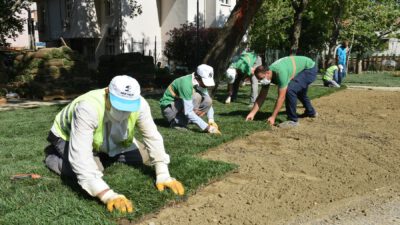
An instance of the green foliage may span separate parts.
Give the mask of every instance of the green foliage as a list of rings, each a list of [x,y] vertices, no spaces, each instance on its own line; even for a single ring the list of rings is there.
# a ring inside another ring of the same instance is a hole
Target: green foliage
[[[197,30],[195,24],[191,23],[186,24],[182,24],[180,28],[174,28],[168,32],[169,38],[165,45],[164,55],[170,60],[173,60],[177,65],[184,66],[188,67],[190,69],[194,69],[198,64],[196,54],[197,50],[199,50],[198,55],[198,59],[203,59],[211,48],[213,44],[217,37],[217,34],[219,30],[218,28],[199,28],[199,49],[197,49]]]
[[[9,111],[0,113],[0,197],[0,224],[116,224],[119,217],[134,220],[147,213],[156,211],[169,202],[174,201],[181,201],[185,199],[174,195],[169,191],[159,193],[154,186],[154,170],[148,167],[134,168],[118,163],[106,168],[104,178],[114,190],[125,195],[134,202],[135,213],[123,216],[117,213],[108,213],[103,204],[86,194],[75,181],[67,179],[61,179],[46,168],[43,163],[44,155],[43,150],[47,144],[46,138],[54,117],[63,106],[53,106],[32,109]],[[201,159],[197,154],[238,137],[242,137],[258,131],[270,129],[265,121],[272,109],[276,95],[276,88],[272,89],[264,106],[252,122],[245,122],[244,119],[249,110],[247,106],[249,87],[240,90],[238,102],[227,105],[221,103],[225,97],[225,91],[218,91],[214,102],[216,121],[221,128],[223,135],[215,136],[201,132],[197,129],[187,132],[182,132],[168,128],[161,115],[158,102],[161,95],[146,97],[152,109],[153,116],[164,139],[166,149],[171,157],[170,171],[172,175],[183,182],[189,195],[201,186],[237,168],[237,166],[223,162]],[[29,180],[11,181],[10,176],[19,173],[39,173],[44,178],[37,180]],[[311,87],[309,91],[311,98],[333,92],[334,89]],[[278,121],[285,120],[285,115],[279,114]]]
[[[290,47],[289,36],[289,31],[293,23],[293,9],[291,6],[290,1],[285,1],[273,0],[271,1],[264,1],[260,9],[255,16],[252,24],[249,31],[249,41],[251,49],[253,49],[257,52],[264,53],[266,49],[287,49]]]
[[[334,31],[336,27],[340,27],[340,39],[352,41],[354,38],[352,51],[360,56],[377,50],[381,50],[384,44],[383,37],[393,36],[395,32],[400,29],[400,12],[399,5],[396,1],[384,0],[380,1],[360,0],[354,0],[348,1],[342,0],[324,1],[310,0],[302,19],[302,29],[299,42],[299,54],[311,54],[325,50],[328,45]],[[250,46],[258,52],[264,53],[266,49],[272,49],[287,50],[290,45],[289,40],[294,12],[289,1],[283,1],[272,0],[264,2],[261,9],[257,14],[251,27],[249,34]],[[341,23],[336,25],[334,19],[340,15],[341,17]]]
[[[0,0],[0,46],[7,46],[6,38],[13,38],[17,37],[19,33],[23,31],[23,27],[26,22],[24,18],[21,18],[20,14],[29,7],[31,0]]]
[[[382,49],[384,43],[381,39],[387,35],[397,31],[400,29],[400,11],[398,3],[394,1],[381,1],[359,0],[354,0],[349,3],[349,8],[347,17],[341,37],[350,41],[352,41],[352,52],[357,54],[360,59],[366,53]]]

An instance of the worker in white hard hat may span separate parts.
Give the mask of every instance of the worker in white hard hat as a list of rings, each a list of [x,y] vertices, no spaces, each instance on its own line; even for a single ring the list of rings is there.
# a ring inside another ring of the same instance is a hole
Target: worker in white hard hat
[[[156,179],[156,187],[161,191],[169,187],[175,194],[184,195],[184,186],[170,175],[168,167],[170,159],[164,148],[163,139],[156,126],[151,115],[149,104],[140,94],[140,85],[134,78],[124,75],[113,77],[108,87],[91,91],[78,97],[60,111],[56,117],[48,137],[50,144],[46,149],[45,163],[49,169],[62,176],[76,177],[79,184],[89,195],[99,198],[106,205],[109,211],[132,212],[134,207],[128,198],[112,189],[102,178],[104,166],[109,165],[115,162],[120,162],[135,166],[146,164],[155,167]],[[135,139],[135,127],[143,135],[143,145]]]
[[[208,88],[215,85],[213,77],[214,76],[213,67],[203,64],[198,66],[195,72],[175,79],[168,87],[160,101],[160,105],[163,116],[168,121],[171,128],[182,130],[187,130],[187,125],[191,123],[195,124],[203,131],[214,134],[220,134],[219,128],[214,119],[214,110],[212,106],[212,100],[208,93]],[[208,123],[202,119],[203,115],[207,115]]]

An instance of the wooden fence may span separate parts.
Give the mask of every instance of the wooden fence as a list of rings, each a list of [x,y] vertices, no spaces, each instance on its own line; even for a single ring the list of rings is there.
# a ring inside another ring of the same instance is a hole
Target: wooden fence
[[[356,58],[350,58],[348,64],[348,68],[350,72],[356,72],[357,70],[357,62],[361,67],[362,65],[362,71],[391,71],[400,70],[400,56],[372,56],[361,60],[363,61],[359,62],[358,63]]]

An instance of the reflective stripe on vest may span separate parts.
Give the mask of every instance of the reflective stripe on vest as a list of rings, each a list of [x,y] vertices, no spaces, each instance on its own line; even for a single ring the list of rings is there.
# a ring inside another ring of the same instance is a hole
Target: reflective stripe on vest
[[[93,149],[98,150],[102,146],[104,138],[104,126],[105,100],[106,96],[105,93],[105,89],[97,89],[99,90],[94,90],[80,96],[74,100],[61,110],[57,115],[54,122],[54,126],[58,134],[64,141],[69,141],[70,137],[71,124],[73,119],[73,115],[76,105],[81,101],[85,101],[92,105],[96,109],[98,116],[98,125],[93,134]],[[124,147],[129,147],[133,142],[134,134],[134,130],[137,119],[139,115],[139,112],[135,112],[130,114],[128,121],[127,129],[128,135],[127,139],[118,144],[122,145]]]

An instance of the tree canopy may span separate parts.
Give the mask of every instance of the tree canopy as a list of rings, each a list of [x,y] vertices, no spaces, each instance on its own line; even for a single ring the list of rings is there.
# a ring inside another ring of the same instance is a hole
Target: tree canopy
[[[361,55],[369,52],[378,50],[382,47],[383,39],[400,30],[400,14],[398,1],[392,0],[335,0],[329,1],[309,0],[302,15],[302,21],[301,34],[299,40],[299,50],[300,54],[311,54],[322,51],[328,48],[336,46],[340,41],[345,40],[352,41],[353,52]],[[293,29],[295,11],[291,0],[265,0],[256,15],[249,31],[249,41],[250,47],[260,53],[264,53],[266,49],[278,49],[288,51],[291,46],[291,40]]]

